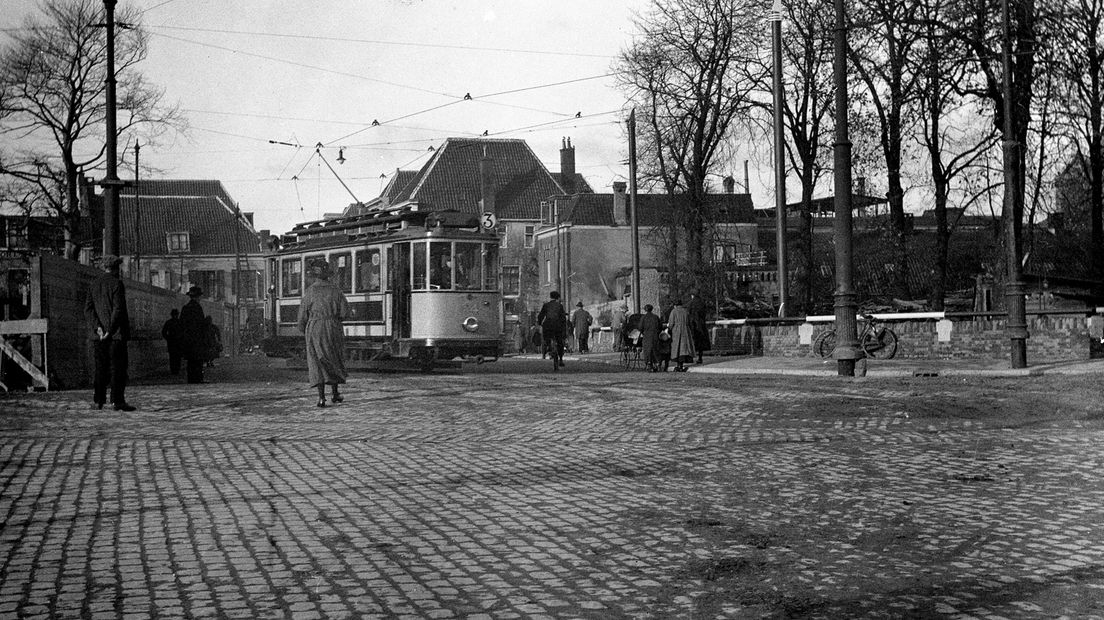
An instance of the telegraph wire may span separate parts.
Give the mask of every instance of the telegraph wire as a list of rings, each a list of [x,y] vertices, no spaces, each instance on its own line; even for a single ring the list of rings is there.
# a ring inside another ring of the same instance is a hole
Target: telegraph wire
[[[210,29],[163,25],[147,25],[152,29],[159,28],[163,29],[238,35],[316,40],[353,43],[446,49],[459,50],[501,52],[546,55],[584,57],[610,59],[611,55],[547,50],[536,50],[436,44],[392,41],[311,35],[216,29]]]

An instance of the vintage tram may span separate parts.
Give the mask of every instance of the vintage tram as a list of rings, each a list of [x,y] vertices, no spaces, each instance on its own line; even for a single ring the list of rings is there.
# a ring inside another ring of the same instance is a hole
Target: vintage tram
[[[301,296],[310,284],[310,266],[319,260],[330,263],[333,273],[332,281],[340,286],[350,304],[351,316],[344,321],[347,367],[369,368],[408,363],[425,370],[457,360],[486,361],[497,359],[502,351],[502,299],[499,283],[499,240],[493,229],[485,231],[478,216],[449,210],[439,211],[411,201],[356,215],[302,223],[283,236],[270,259],[270,297],[266,314],[275,332],[266,340],[266,352],[301,360],[305,343],[297,325]]]

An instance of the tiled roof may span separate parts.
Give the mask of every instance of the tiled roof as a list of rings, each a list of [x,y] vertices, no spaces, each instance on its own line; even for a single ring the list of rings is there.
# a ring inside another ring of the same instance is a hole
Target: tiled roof
[[[575,173],[574,178],[574,182],[575,193],[594,193],[593,189],[582,175],[578,173]],[[562,187],[564,186],[562,172],[550,172],[551,176],[558,185]]]
[[[478,213],[481,196],[480,162],[485,152],[490,161],[495,190],[495,206],[500,218],[515,219],[540,219],[540,202],[553,195],[562,194],[562,189],[524,141],[515,139],[483,139],[449,138],[406,186],[389,198],[392,204],[404,200],[413,200],[437,210],[450,209],[466,213]]]
[[[143,255],[152,256],[168,254],[166,232],[189,232],[190,255],[230,255],[241,252],[255,254],[262,251],[262,246],[255,230],[244,217],[235,218],[234,202],[218,180],[141,180],[136,198],[133,186],[124,189],[119,198],[120,253],[126,255],[135,253],[134,231],[138,228],[140,243],[136,249]]]
[[[590,193],[573,196],[563,219],[577,225],[614,226],[615,220],[613,210],[615,196],[611,193],[596,194]],[[749,194],[712,194],[707,197],[708,202],[715,210],[715,221],[719,223],[754,223],[751,198]],[[638,194],[636,201],[638,226],[652,227],[668,224],[671,210],[669,196],[654,194]]]

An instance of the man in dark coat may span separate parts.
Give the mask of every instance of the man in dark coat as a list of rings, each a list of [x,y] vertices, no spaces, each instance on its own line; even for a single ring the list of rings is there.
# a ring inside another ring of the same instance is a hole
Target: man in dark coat
[[[564,338],[567,328],[567,314],[560,300],[560,293],[556,291],[550,291],[550,300],[544,303],[538,315],[537,320],[544,338],[545,348],[554,360],[554,371],[564,366],[563,358],[564,348]]]
[[[649,370],[653,372],[658,372],[660,360],[659,350],[659,340],[662,324],[659,316],[652,312],[653,308],[652,304],[646,304],[644,308],[645,312],[641,318],[639,328],[642,335],[642,343],[641,354]]]
[[[707,324],[707,311],[705,305],[700,296],[692,292],[687,308],[689,319],[689,326],[693,342],[694,348],[697,354],[697,361],[700,365],[703,361],[703,352],[711,349],[710,337]]]
[[[180,314],[181,328],[184,340],[183,355],[186,361],[187,383],[203,383],[203,370],[207,357],[206,337],[207,329],[207,321],[199,300],[203,293],[202,288],[192,285],[187,293],[190,299],[182,308]]]
[[[100,260],[104,273],[95,279],[89,288],[85,306],[86,319],[92,333],[95,363],[93,408],[101,409],[107,400],[107,389],[110,384],[110,395],[115,411],[132,411],[136,409],[125,401],[125,390],[128,379],[127,373],[128,359],[127,342],[129,338],[130,326],[125,287],[119,275],[119,268],[122,261],[117,256],[105,255]]]
[[[571,322],[574,334],[577,344],[577,349],[580,354],[584,354],[589,352],[589,340],[590,328],[593,322],[593,316],[588,312],[584,308],[581,300],[576,303],[577,310],[575,310],[571,317]]]
[[[172,308],[169,319],[163,325],[161,332],[162,337],[166,340],[169,358],[170,372],[174,376],[179,374],[182,356],[183,345],[182,332],[179,316],[179,311]]]

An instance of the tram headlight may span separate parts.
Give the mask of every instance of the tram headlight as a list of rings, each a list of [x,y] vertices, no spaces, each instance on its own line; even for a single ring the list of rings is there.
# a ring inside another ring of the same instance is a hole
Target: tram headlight
[[[473,316],[468,316],[462,323],[463,329],[469,332],[475,332],[480,328],[479,320]]]

